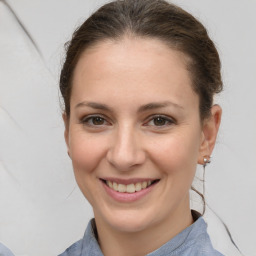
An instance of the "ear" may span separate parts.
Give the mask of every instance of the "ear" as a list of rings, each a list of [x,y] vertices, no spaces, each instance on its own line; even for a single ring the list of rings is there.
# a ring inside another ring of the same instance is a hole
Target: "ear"
[[[64,132],[64,136],[68,152],[69,155],[69,118],[68,118],[66,113],[63,113],[62,116],[64,123],[65,128]]]
[[[200,164],[204,165],[204,156],[206,156],[210,157],[214,148],[219,128],[221,120],[222,110],[220,106],[218,105],[214,105],[211,109],[211,116],[205,120],[203,121],[202,134],[202,139],[199,152],[198,160],[198,164]]]

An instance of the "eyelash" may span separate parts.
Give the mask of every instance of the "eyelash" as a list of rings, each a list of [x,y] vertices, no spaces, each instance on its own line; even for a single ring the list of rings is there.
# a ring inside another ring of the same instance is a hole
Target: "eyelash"
[[[103,125],[107,125],[105,124],[107,121],[108,125],[109,123],[104,116],[98,115],[90,115],[92,116],[87,116],[80,121],[82,124],[90,127],[102,127]],[[104,124],[97,125],[92,123],[94,118],[95,120],[96,118],[100,118],[104,123]]]
[[[145,126],[153,126],[157,128],[158,129],[160,129],[167,126],[172,126],[170,125],[176,124],[176,121],[169,117],[167,117],[163,115],[155,115],[148,118],[148,120],[142,125]],[[105,117],[101,115],[90,115],[92,116],[87,116],[80,121],[83,125],[91,127],[99,128],[105,125],[111,125],[111,123],[107,121]],[[162,125],[150,124],[150,122],[153,122],[158,118],[165,123]],[[102,121],[103,121],[103,124],[98,124],[100,125],[94,124],[92,123],[94,118],[95,119],[98,118]]]
[[[159,129],[164,128],[162,127],[170,126],[177,123],[176,122],[174,119],[173,119],[164,115],[153,115],[155,116],[151,116],[145,124],[142,125],[145,126],[153,126]],[[163,125],[159,125],[153,124],[155,125],[149,125],[150,122],[155,122],[153,121],[157,119],[158,118],[165,122],[164,123]]]

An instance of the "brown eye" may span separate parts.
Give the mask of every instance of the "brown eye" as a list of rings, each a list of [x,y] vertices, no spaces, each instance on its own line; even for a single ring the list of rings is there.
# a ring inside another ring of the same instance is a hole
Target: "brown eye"
[[[143,125],[146,126],[148,126],[158,128],[166,128],[176,123],[172,118],[165,116],[160,115],[156,115],[156,116],[151,117],[151,119]]]
[[[154,125],[157,126],[161,126],[166,125],[167,121],[168,122],[165,118],[159,117],[157,117],[153,119]]]
[[[105,121],[103,118],[99,117],[93,117],[92,120],[92,124],[95,125],[103,125]]]
[[[104,117],[99,116],[95,115],[96,116],[89,116],[81,120],[81,122],[83,125],[92,127],[101,126],[109,125],[109,124]]]

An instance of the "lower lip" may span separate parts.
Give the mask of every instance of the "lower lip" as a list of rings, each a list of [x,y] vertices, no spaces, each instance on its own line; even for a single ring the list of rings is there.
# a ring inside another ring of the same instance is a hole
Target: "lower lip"
[[[119,202],[133,202],[141,199],[150,193],[155,187],[158,183],[158,182],[155,183],[146,188],[136,192],[132,193],[124,193],[116,191],[107,186],[103,181],[102,183],[104,188],[109,196],[113,198],[115,200]]]

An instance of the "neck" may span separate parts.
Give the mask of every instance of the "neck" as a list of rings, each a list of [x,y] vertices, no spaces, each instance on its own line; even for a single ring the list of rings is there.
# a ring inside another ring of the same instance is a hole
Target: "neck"
[[[190,208],[173,214],[169,217],[164,222],[160,223],[156,223],[152,226],[144,230],[137,232],[124,232],[107,225],[102,219],[95,215],[96,224],[98,233],[98,238],[100,246],[102,251],[105,256],[117,255],[122,256],[140,256],[145,255],[159,248],[178,234],[193,223],[193,219],[192,217]]]

